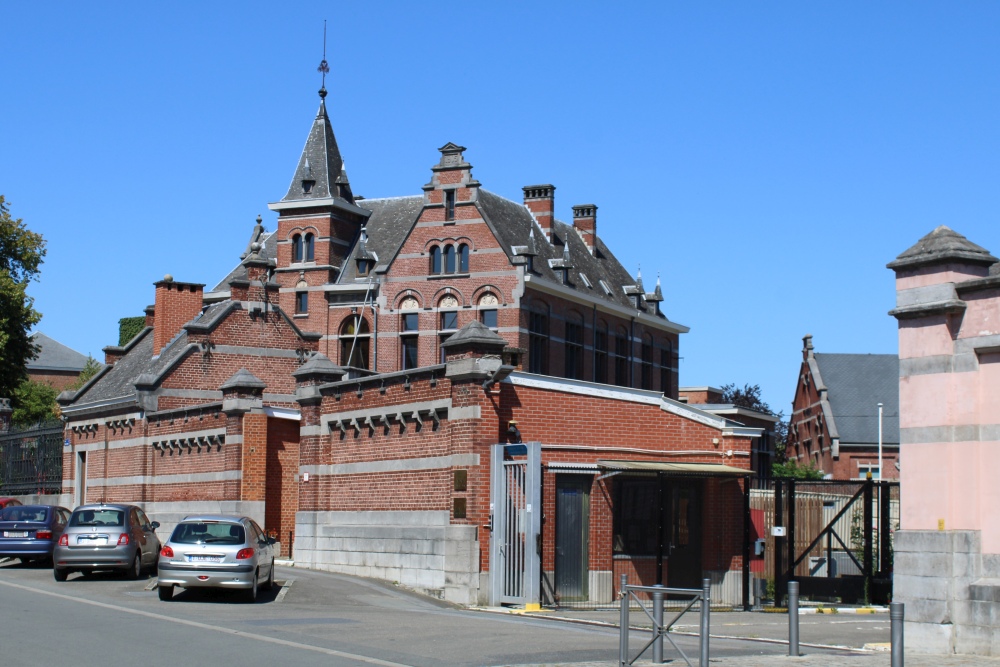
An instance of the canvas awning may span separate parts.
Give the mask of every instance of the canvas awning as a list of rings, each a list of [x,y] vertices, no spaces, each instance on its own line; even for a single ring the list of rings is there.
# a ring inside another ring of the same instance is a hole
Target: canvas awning
[[[598,460],[598,466],[606,470],[673,474],[681,476],[724,477],[743,477],[752,474],[752,471],[722,464],[677,462]]]

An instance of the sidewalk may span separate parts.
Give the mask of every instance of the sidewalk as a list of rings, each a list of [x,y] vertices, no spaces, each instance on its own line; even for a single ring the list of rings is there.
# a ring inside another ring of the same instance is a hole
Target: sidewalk
[[[889,667],[891,658],[890,654],[887,652],[878,654],[831,655],[827,654],[796,657],[780,656],[751,656],[736,658],[710,658],[711,665],[722,667],[771,667],[775,666],[800,667]],[[905,667],[997,667],[1000,663],[1000,659],[980,657],[905,655]],[[517,667],[608,667],[615,664],[606,662],[589,662],[529,665],[520,665]],[[667,663],[671,667],[685,666],[683,660],[677,659]],[[650,660],[639,660],[633,664],[643,667],[647,667],[653,664]],[[697,667],[698,663],[696,655],[691,663]]]

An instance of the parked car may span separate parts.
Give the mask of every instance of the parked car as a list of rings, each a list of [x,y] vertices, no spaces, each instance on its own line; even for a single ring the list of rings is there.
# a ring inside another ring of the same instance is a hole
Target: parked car
[[[18,499],[10,497],[2,497],[0,500],[0,510],[8,506],[18,506],[22,504]]]
[[[256,600],[259,585],[270,590],[274,581],[274,539],[268,538],[254,521],[247,517],[216,515],[188,516],[178,524],[160,552],[158,567],[158,592],[161,600],[172,600],[175,585],[185,588],[212,587],[242,590],[246,599],[251,602]]]
[[[0,511],[0,557],[17,558],[25,562],[32,560],[47,560],[51,558],[54,546],[62,534],[71,514],[67,508],[51,505],[18,505],[9,505]]]
[[[150,521],[141,509],[135,505],[117,504],[87,504],[75,509],[53,552],[53,574],[56,581],[65,581],[70,572],[77,571],[85,573],[101,570],[116,570],[127,576],[138,579],[142,574],[144,568],[155,568],[161,543],[155,533],[159,523]]]

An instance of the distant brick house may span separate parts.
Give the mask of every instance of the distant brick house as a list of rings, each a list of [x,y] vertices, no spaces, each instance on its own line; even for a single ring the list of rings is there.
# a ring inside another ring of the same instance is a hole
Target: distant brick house
[[[39,347],[38,355],[33,359],[27,362],[26,366],[29,378],[33,381],[48,384],[59,392],[75,382],[79,377],[86,364],[88,357],[58,342],[42,333],[38,332],[31,336],[32,342]]]
[[[168,530],[186,512],[217,511],[249,513],[282,541],[282,553],[314,567],[393,580],[460,602],[611,600],[620,573],[637,581],[695,585],[706,575],[716,581],[720,598],[738,604],[747,586],[744,506],[754,463],[752,447],[763,431],[677,401],[677,337],[688,330],[662,314],[660,286],[649,292],[625,271],[596,234],[596,206],[575,206],[572,225],[555,220],[554,186],[526,186],[521,204],[487,191],[473,178],[461,146],[446,144],[421,195],[363,200],[352,192],[322,101],[288,191],[272,208],[279,213],[277,232],[266,232],[259,221],[238,266],[213,289],[167,277],[158,283],[144,330],[125,346],[105,348],[107,367],[79,391],[60,396],[70,444],[64,455],[64,494],[77,503],[99,499],[137,501]],[[541,580],[524,582],[498,554],[533,544],[532,530],[539,534]]]
[[[811,334],[803,338],[803,361],[801,365],[790,417],[786,453],[788,459],[802,465],[813,465],[831,479],[864,479],[870,473],[874,479],[897,479],[899,475],[899,359],[896,355],[815,353]],[[879,469],[878,447],[879,437],[879,403],[882,403],[882,470]]]

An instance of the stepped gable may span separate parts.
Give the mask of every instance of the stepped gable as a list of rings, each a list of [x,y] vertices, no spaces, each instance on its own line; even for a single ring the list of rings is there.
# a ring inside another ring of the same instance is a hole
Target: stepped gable
[[[989,266],[995,264],[998,260],[982,247],[970,241],[964,236],[943,225],[941,225],[920,239],[916,244],[899,255],[897,259],[886,265],[889,269],[914,268],[927,265],[944,263],[950,260]]]

